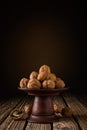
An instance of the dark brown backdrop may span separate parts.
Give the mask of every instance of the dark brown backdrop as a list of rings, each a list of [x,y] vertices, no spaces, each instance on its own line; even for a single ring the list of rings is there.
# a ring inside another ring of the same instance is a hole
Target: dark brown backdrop
[[[28,77],[31,71],[35,70],[38,71],[39,67],[44,64],[45,64],[49,65],[54,73],[58,76],[62,77],[65,81],[66,85],[70,87],[71,91],[78,92],[84,91],[83,92],[87,91],[86,85],[85,84],[86,80],[85,73],[85,67],[86,69],[85,60],[86,56],[85,51],[85,46],[84,42],[85,36],[85,25],[84,8],[79,8],[81,7],[77,6],[73,8],[67,5],[67,3],[60,8],[55,4],[51,3],[45,6],[45,4],[39,7],[39,5],[35,6],[35,4],[31,6],[22,3],[20,7],[10,7],[8,4],[8,8],[2,8],[1,21],[1,36],[2,40],[1,47],[1,89],[0,93],[3,97],[4,93],[6,95],[13,95],[19,93],[20,93],[17,88],[19,86],[19,82],[22,77]]]

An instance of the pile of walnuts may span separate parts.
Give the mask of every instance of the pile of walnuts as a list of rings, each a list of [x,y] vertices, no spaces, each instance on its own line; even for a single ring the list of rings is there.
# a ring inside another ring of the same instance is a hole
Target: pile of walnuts
[[[22,78],[20,81],[20,87],[22,88],[37,89],[49,89],[60,88],[64,88],[65,86],[65,84],[63,80],[55,75],[56,74],[52,73],[50,67],[46,65],[42,65],[39,69],[39,71],[38,72],[34,71],[31,72],[29,76],[29,78]]]

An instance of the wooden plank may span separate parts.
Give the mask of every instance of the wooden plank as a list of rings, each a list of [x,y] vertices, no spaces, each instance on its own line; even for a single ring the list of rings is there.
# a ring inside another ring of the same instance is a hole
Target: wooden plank
[[[58,121],[60,122],[53,123],[53,130],[79,130],[78,126],[76,126],[76,124],[74,120],[71,119],[73,118],[62,118]],[[74,123],[75,123],[75,124],[74,125]]]
[[[51,130],[51,125],[49,124],[45,124],[44,127],[45,129],[43,130]]]
[[[63,117],[59,118],[59,121],[58,122],[54,122],[53,125],[53,129],[56,130],[70,130],[74,129],[75,130],[79,130],[79,128],[77,124],[73,118],[74,117]],[[56,102],[57,103],[63,107],[67,106],[66,105],[63,100],[61,96],[58,96],[54,97],[54,102]]]
[[[50,130],[51,128],[50,124],[41,124],[40,129],[41,130]]]
[[[3,114],[4,108],[5,110],[7,105],[8,107],[8,105],[11,101],[12,99],[11,98],[8,100],[3,100],[0,105],[0,116],[2,112]]]
[[[40,127],[41,125],[37,123],[28,123],[28,124],[25,130],[40,130]]]
[[[45,124],[33,123],[28,123],[26,129],[24,130],[51,130],[51,128],[50,124]]]
[[[87,110],[83,105],[83,104],[78,101],[75,97],[68,94],[67,96],[67,94],[63,94],[63,98],[60,96],[58,96],[54,97],[54,98],[53,102],[58,103],[63,107],[65,107],[67,105],[72,108],[73,108],[74,114],[73,113],[74,117],[73,119],[73,117],[67,118],[69,117],[63,118],[65,117],[60,118],[58,122],[54,123],[53,124],[54,129],[52,130],[70,130],[74,129],[75,130],[79,130],[79,127],[82,130],[87,130]],[[2,115],[1,113],[0,118],[1,125],[0,126],[0,130],[51,130],[51,128],[50,124],[42,124],[34,123],[30,123],[25,120],[26,121],[15,121],[10,118],[9,113],[15,108],[22,109],[25,104],[25,103],[29,103],[32,104],[33,99],[30,97],[25,98],[21,97],[23,98],[10,99],[12,100],[6,101],[8,102],[8,106],[6,102],[5,102],[5,106],[2,101],[1,105],[2,104],[1,106],[3,106],[1,111]]]
[[[22,129],[24,130],[28,122],[27,121],[27,120],[23,121],[19,121],[17,125],[15,130],[19,130]],[[27,103],[29,103],[31,106],[33,102],[33,97],[29,96],[26,96],[28,97],[24,100],[26,100],[24,105],[22,106],[25,107],[23,106]],[[10,128],[10,130],[11,130],[11,129]]]
[[[13,108],[17,107],[16,106],[20,101],[20,99],[19,98],[16,98],[12,99],[10,102],[10,99],[7,105],[6,105],[4,109],[2,109],[0,117],[0,124],[5,120]]]
[[[87,130],[87,108],[85,107],[84,106],[81,102],[79,102],[77,98],[70,94],[63,94],[64,99],[65,101],[68,105],[70,107],[73,109],[73,113],[74,117],[77,122],[79,127],[80,127],[81,130]]]
[[[10,119],[12,118],[8,117],[7,121],[8,123],[6,128],[5,126],[5,130],[21,130],[19,129],[24,130],[24,129],[26,125],[26,121],[27,123],[26,119],[24,120],[15,121]],[[24,98],[23,98],[21,102],[19,102],[21,103],[17,105],[16,109],[18,109],[22,110],[25,104],[29,102],[29,99],[31,103],[32,102],[32,98],[28,98],[26,97]],[[9,118],[11,121],[9,123]],[[4,123],[5,123],[5,122],[4,121]]]
[[[2,100],[0,100],[0,107],[8,100],[4,99]]]
[[[80,95],[82,94],[78,95],[75,94],[76,98],[87,108],[87,95]]]
[[[17,103],[17,99],[18,101],[22,98],[20,98],[16,96],[13,98],[6,99],[2,101],[3,103],[4,104],[0,105],[0,115],[5,111],[7,111],[5,110],[12,106],[16,101]]]
[[[1,125],[0,125],[0,128],[1,130],[3,129],[3,130],[6,130],[6,129],[9,123],[11,123],[12,120],[11,117],[9,115],[10,112],[11,112],[11,110],[13,110],[15,107],[18,108],[21,105],[21,100],[22,100],[22,98],[14,99],[14,100],[12,99],[12,101],[10,101],[8,105],[10,106],[10,108],[6,110],[6,112],[2,114],[0,118],[2,119],[0,121],[3,120],[3,118],[5,118]],[[12,102],[12,104],[13,106],[11,106],[9,104],[11,104],[11,102]],[[6,108],[9,108],[6,106]],[[7,118],[6,118],[6,115],[7,115]],[[17,105],[17,107],[16,106]],[[5,114],[7,114],[5,115]],[[2,117],[2,118],[1,118]]]

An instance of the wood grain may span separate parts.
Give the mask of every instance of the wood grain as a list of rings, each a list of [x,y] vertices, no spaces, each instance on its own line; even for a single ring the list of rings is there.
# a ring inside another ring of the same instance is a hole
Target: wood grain
[[[58,122],[54,123],[53,124],[54,130],[72,130],[72,128],[75,130],[79,130],[78,126],[76,122],[73,118],[74,117],[61,117]],[[66,105],[61,96],[57,96],[54,98],[54,102],[55,102],[62,106],[63,107],[67,106]]]
[[[63,94],[63,96],[65,100],[65,101],[68,105],[70,107],[73,109],[73,114],[74,118],[76,121],[81,130],[87,130],[87,110],[85,106],[84,108],[84,105],[80,102],[79,101],[77,98],[70,94]]]
[[[17,97],[11,98],[8,100],[4,100],[0,101],[0,130],[51,130],[51,125],[49,124],[30,123],[25,119],[26,120],[15,121],[11,118],[9,114],[10,114],[11,111],[15,109],[19,109],[21,110],[23,109],[25,104],[27,103],[32,104],[33,102],[33,97],[27,96],[23,97]],[[58,122],[53,122],[53,130],[87,130],[87,109],[75,96],[70,93],[65,93],[59,96],[56,96],[52,98],[54,103],[57,103],[63,107],[68,106],[72,108],[73,112],[73,116],[69,117],[60,117]]]

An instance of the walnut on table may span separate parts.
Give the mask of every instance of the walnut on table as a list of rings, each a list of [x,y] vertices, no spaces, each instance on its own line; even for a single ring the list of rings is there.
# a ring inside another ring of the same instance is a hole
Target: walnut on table
[[[53,104],[54,112],[59,113],[63,112],[62,111],[62,106],[58,104],[54,103],[56,104]]]
[[[29,104],[25,104],[24,108],[24,112],[27,114],[31,113],[32,107],[33,106]]]
[[[72,116],[73,112],[71,108],[67,107],[65,107],[61,110],[63,111],[61,112],[63,116],[68,117]]]

